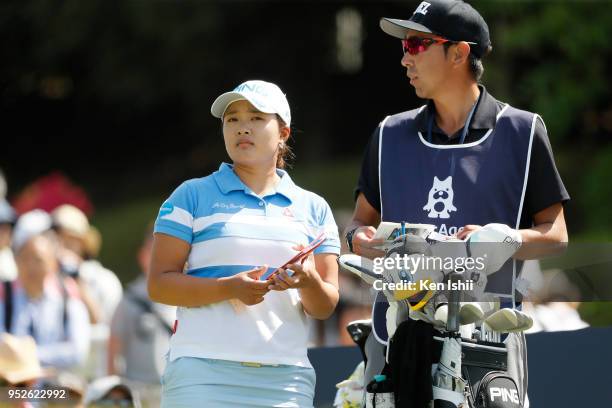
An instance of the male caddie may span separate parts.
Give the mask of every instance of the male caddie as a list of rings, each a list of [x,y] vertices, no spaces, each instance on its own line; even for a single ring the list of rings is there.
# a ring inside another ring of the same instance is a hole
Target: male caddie
[[[386,117],[377,127],[366,150],[356,193],[356,206],[352,221],[346,231],[346,238],[350,249],[356,254],[372,258],[382,255],[373,238],[380,221],[435,224],[437,232],[463,239],[487,223],[505,224],[518,231],[523,243],[557,244],[568,242],[562,204],[570,199],[557,170],[543,120],[536,114],[517,109],[495,99],[479,82],[484,70],[482,60],[492,50],[488,26],[480,14],[464,1],[428,0],[420,3],[408,19],[381,18],[380,25],[385,33],[400,40],[403,50],[402,65],[410,82],[419,97],[428,101],[423,107]],[[523,334],[510,333],[507,337],[509,371],[518,383],[521,401],[525,401],[527,387],[525,343]],[[536,258],[541,255],[532,245],[524,246],[514,257],[521,259]],[[504,286],[504,282],[495,282],[493,274],[488,284]],[[508,289],[503,287],[492,290],[501,293]]]

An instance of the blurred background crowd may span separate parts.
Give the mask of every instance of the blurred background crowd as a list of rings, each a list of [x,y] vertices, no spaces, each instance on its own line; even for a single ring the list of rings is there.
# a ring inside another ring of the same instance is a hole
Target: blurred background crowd
[[[381,16],[408,17],[419,1],[151,1],[66,1],[58,4],[37,0],[0,3],[0,35],[9,41],[0,50],[0,106],[2,129],[0,150],[0,268],[0,381],[7,384],[40,384],[67,387],[82,401],[137,399],[145,407],[157,398],[159,379],[174,313],[173,308],[149,302],[145,288],[146,265],[151,242],[151,225],[164,198],[184,179],[206,176],[227,159],[218,121],[210,116],[210,103],[218,94],[249,78],[277,82],[287,93],[295,122],[291,144],[297,157],[289,171],[298,184],[327,198],[341,231],[349,218],[361,156],[372,132],[383,116],[420,106],[400,64],[401,45],[381,32],[377,25]],[[557,165],[572,199],[565,209],[571,241],[605,244],[610,241],[612,186],[608,179],[612,171],[612,90],[608,73],[612,70],[612,8],[608,1],[473,1],[490,26],[494,52],[485,61],[484,85],[498,99],[541,114],[547,126]],[[312,346],[352,344],[344,328],[349,321],[369,316],[372,296],[368,287],[341,271],[341,302],[333,318],[312,324]],[[548,303],[559,298],[549,289],[534,306],[543,330],[612,324],[612,308],[608,302]],[[603,273],[589,276],[591,288],[608,284],[609,262],[598,262],[610,246],[602,245],[590,259]],[[557,286],[572,286],[571,279],[555,279]],[[542,263],[545,272],[560,265]]]
[[[134,255],[140,274],[124,286],[115,273],[103,266],[97,258],[102,241],[100,232],[91,224],[83,211],[72,204],[61,204],[49,212],[39,208],[18,215],[10,204],[1,196],[0,201],[0,362],[0,385],[17,387],[58,388],[71,390],[74,403],[120,406],[154,406],[158,405],[160,375],[165,364],[164,359],[175,316],[174,307],[154,303],[149,300],[146,288],[146,275],[152,242],[152,224],[142,226],[140,246]]]

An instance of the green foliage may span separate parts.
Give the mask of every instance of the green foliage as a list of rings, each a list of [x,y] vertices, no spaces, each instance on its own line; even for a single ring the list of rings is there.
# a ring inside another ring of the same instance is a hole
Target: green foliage
[[[597,231],[604,234],[609,241],[612,236],[612,232],[609,227],[612,226],[612,213],[608,207],[608,203],[612,202],[612,184],[609,179],[612,174],[612,146],[605,149],[601,149],[591,160],[587,162],[584,170],[584,177],[580,196],[584,203],[590,203],[584,218],[585,224],[585,228],[591,231]]]
[[[496,81],[503,81],[492,85],[507,91],[509,100],[517,105],[540,113],[546,122],[553,143],[563,142],[567,145],[582,144],[595,144],[598,135],[605,131],[593,119],[609,108],[612,95],[608,74],[612,68],[612,50],[608,40],[612,35],[612,9],[604,2],[524,1],[520,2],[483,2],[483,8],[488,11],[484,14],[490,21],[494,50],[491,59],[495,70],[501,70],[504,74],[495,76]]]
[[[583,320],[590,324],[592,326],[612,326],[612,302],[586,302],[581,304],[578,310]]]
[[[335,160],[335,161],[312,163],[296,163],[295,168],[288,170],[293,180],[301,187],[314,192],[325,198],[332,208],[332,210],[345,209],[352,209],[354,205],[353,197],[359,174],[360,164],[357,160]]]
[[[103,264],[117,274],[120,279],[124,284],[138,276],[140,273],[136,258],[138,250],[144,239],[148,224],[156,219],[159,208],[166,197],[150,197],[128,202],[101,210],[94,218],[92,222],[101,232],[103,239],[100,257]]]
[[[84,99],[93,97],[109,104],[128,103],[137,109],[151,108],[179,90],[194,97],[198,89],[193,87],[193,79],[202,76],[215,67],[213,55],[218,52],[219,42],[209,41],[219,29],[221,21],[216,10],[221,6],[217,3],[205,2],[126,1],[68,1],[57,4],[38,0],[32,0],[13,5],[3,5],[1,15],[19,19],[23,25],[17,28],[14,21],[6,21],[2,31],[9,32],[27,48],[11,47],[4,50],[11,53],[12,67],[21,69],[21,75],[64,75],[78,82],[77,95]]]

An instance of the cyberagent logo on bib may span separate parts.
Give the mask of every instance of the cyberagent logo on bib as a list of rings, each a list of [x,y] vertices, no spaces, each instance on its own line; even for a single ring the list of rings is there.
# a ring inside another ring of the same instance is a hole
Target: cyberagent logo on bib
[[[453,204],[454,193],[452,186],[452,176],[448,176],[445,180],[441,180],[434,176],[433,185],[429,192],[428,200],[427,204],[423,207],[423,210],[428,212],[428,218],[441,218],[446,219],[450,218],[450,212],[457,211],[457,209]]]

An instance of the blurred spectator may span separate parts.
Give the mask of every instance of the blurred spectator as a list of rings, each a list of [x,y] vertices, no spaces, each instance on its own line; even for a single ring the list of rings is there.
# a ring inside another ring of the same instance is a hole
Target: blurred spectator
[[[0,387],[16,388],[29,387],[33,387],[37,384],[39,380],[51,374],[51,372],[42,368],[38,360],[35,340],[28,336],[18,337],[6,333],[0,334]],[[29,408],[35,406],[26,400],[16,401],[11,404],[1,404],[2,407],[12,407]],[[8,395],[4,394],[3,400]]]
[[[3,285],[0,295],[0,330],[19,335],[31,335],[36,341],[39,360],[42,365],[60,368],[73,368],[84,361],[89,348],[90,329],[86,308],[79,299],[77,286],[73,279],[61,275],[57,256],[58,246],[56,236],[48,228],[51,224],[50,216],[43,211],[36,210],[23,215],[17,222],[13,236],[13,243],[18,271],[18,279],[8,285]]]
[[[544,303],[525,303],[523,309],[524,312],[533,318],[534,324],[526,333],[534,333],[544,331],[559,331],[576,330],[588,327],[588,323],[582,320],[577,309],[581,302],[548,302]]]
[[[85,398],[85,404],[89,407],[129,407],[140,408],[141,406],[139,395],[125,382],[119,376],[109,376],[95,380],[88,386]]]
[[[349,323],[355,320],[370,319],[371,317],[372,305],[374,301],[374,293],[372,289],[359,278],[341,268],[339,273],[340,295],[341,295],[340,302],[337,308],[338,318],[338,330],[339,334],[338,341],[338,345],[354,346],[354,342],[346,329]]]
[[[526,333],[532,333],[544,331],[561,331],[582,329],[588,327],[588,323],[582,320],[577,310],[579,304],[580,292],[561,270],[548,270],[543,272],[535,269],[530,269],[523,273],[528,277],[531,284],[530,291],[530,302],[523,302],[523,311],[533,318],[534,324]]]
[[[94,258],[99,250],[101,240],[98,234],[92,229],[86,216],[80,209],[68,204],[64,204],[53,210],[51,214],[54,228],[57,232],[63,250],[60,257],[66,273],[76,278],[82,293],[92,323],[110,323],[114,311],[121,298],[122,288],[120,281],[113,272],[105,268]]]
[[[4,383],[0,386],[33,386],[41,379],[51,374],[51,370],[42,368],[37,357],[37,350],[35,342],[33,338],[29,336],[18,337],[7,333],[2,333],[0,336],[0,380]]]
[[[86,388],[86,383],[82,378],[70,372],[63,371],[56,374],[43,380],[41,387],[46,390],[60,390],[65,391],[65,398],[62,398],[61,403],[62,407],[80,408],[84,407],[84,399]]]
[[[11,281],[17,278],[17,271],[12,250],[11,249],[11,236],[13,227],[16,217],[14,210],[4,198],[0,197],[0,281]]]
[[[345,328],[351,321],[371,318],[372,305],[374,301],[375,295],[370,285],[365,284],[360,278],[340,267],[339,272],[340,300],[337,306],[335,314],[336,320],[335,319],[336,344],[352,346],[355,344]],[[352,218],[352,212],[348,211],[338,211],[334,214],[340,231],[343,231]],[[345,240],[341,240],[341,254],[350,253]]]
[[[129,380],[149,384],[159,385],[161,374],[165,366],[165,360],[164,356],[168,350],[172,327],[176,314],[176,307],[152,302],[148,296],[146,279],[153,241],[152,226],[147,231],[137,255],[138,264],[141,270],[141,275],[127,287],[124,296],[117,309],[112,322],[109,352],[108,370],[110,374],[120,374]]]
[[[81,296],[87,308],[92,325],[91,332],[91,350],[85,373],[90,378],[107,375],[106,368],[110,322],[122,295],[122,287],[120,281],[114,273],[103,266],[96,258],[99,252],[101,244],[101,237],[97,229],[90,225],[86,215],[78,208],[68,204],[63,204],[51,212],[53,226],[57,233],[62,247],[60,261],[63,267],[64,273],[74,277],[79,286]]]

